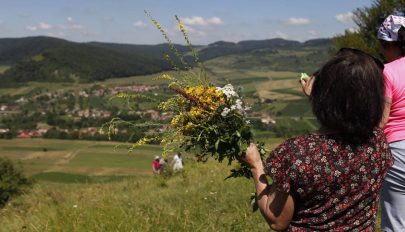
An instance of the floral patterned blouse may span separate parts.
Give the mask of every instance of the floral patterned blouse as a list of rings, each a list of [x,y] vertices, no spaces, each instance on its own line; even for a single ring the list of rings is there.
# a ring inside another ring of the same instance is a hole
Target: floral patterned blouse
[[[337,139],[327,135],[320,135],[312,134],[289,139],[276,148],[265,161],[265,172],[272,177],[274,183],[279,191],[289,193],[293,196],[295,204],[295,213],[287,231],[375,231],[375,223],[380,189],[384,177],[393,163],[393,159],[384,135],[381,130],[376,130],[373,137],[366,144],[356,145],[345,144]]]

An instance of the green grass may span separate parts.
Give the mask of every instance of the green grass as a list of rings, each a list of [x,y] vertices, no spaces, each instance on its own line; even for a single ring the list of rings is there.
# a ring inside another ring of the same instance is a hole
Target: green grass
[[[13,200],[0,213],[0,231],[20,231],[23,227],[25,231],[159,231],[264,231],[269,229],[259,212],[252,213],[249,201],[250,193],[254,190],[252,181],[243,178],[224,180],[228,173],[230,167],[212,162],[203,164],[189,163],[185,168],[184,172],[167,179],[152,176],[133,179],[126,179],[116,182],[99,184],[95,183],[73,184],[60,184],[49,182],[39,182],[30,193]],[[73,176],[67,176],[68,181]]]
[[[4,73],[6,70],[10,68],[10,66],[2,65],[0,65],[0,74]]]
[[[123,154],[103,153],[100,152],[96,154],[92,153],[83,152],[78,154],[74,159],[70,161],[69,165],[72,166],[100,167],[123,167],[132,168],[130,167],[142,169],[149,170],[151,165],[151,155],[147,156],[140,154],[129,154],[121,155]]]
[[[281,110],[281,115],[284,116],[299,117],[308,116],[312,116],[312,113],[310,104],[308,100],[306,99],[301,99],[303,100],[298,100],[290,101],[286,102],[288,103],[286,107]]]
[[[84,183],[88,184],[93,183],[103,183],[126,180],[126,179],[133,178],[135,177],[125,176],[90,176],[78,174],[65,173],[55,172],[49,172],[45,173],[39,173],[32,176],[33,179],[39,181],[46,181],[62,183]]]
[[[268,226],[259,212],[252,213],[249,198],[250,194],[254,190],[253,181],[242,178],[223,180],[229,173],[231,167],[211,161],[205,163],[187,163],[183,173],[178,173],[169,178],[165,178],[158,176],[148,176],[133,178],[102,179],[76,175],[66,175],[62,173],[51,173],[39,177],[47,180],[39,181],[31,191],[20,197],[15,198],[0,211],[0,232],[19,231],[40,232],[57,231],[75,231],[79,232],[94,231],[138,231],[142,232],[157,231],[269,231]],[[65,183],[52,183],[52,176],[65,179]]]
[[[0,157],[6,157],[20,162],[28,175],[33,175],[45,172],[60,172],[74,174],[89,175],[102,175],[106,173],[110,175],[128,175],[143,174],[151,168],[151,161],[155,155],[159,155],[162,151],[159,146],[149,145],[143,146],[133,150],[134,151],[128,154],[128,148],[129,144],[108,142],[62,140],[44,139],[14,139],[12,140],[0,140]]]
[[[281,89],[277,89],[271,90],[274,92],[288,94],[301,97],[305,97],[304,93],[301,91],[295,90],[297,89],[289,88],[285,88]]]

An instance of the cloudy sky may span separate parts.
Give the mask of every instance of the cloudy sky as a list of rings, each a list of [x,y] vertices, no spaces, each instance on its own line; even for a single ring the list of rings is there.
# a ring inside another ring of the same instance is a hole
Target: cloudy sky
[[[274,38],[282,38],[301,41],[316,38],[326,38],[343,33],[345,29],[355,29],[355,25],[352,20],[352,11],[358,8],[366,7],[372,5],[372,0],[251,0],[207,0],[201,1],[191,0],[29,0],[0,0],[0,38],[32,36],[43,35],[57,37],[79,42],[96,41],[141,44],[155,44],[164,42],[163,38],[148,17],[144,14],[144,10],[148,10],[160,23],[175,43],[184,43],[176,25],[175,15],[179,16],[189,33],[193,44],[207,44],[220,40],[237,42],[243,40],[254,40]]]

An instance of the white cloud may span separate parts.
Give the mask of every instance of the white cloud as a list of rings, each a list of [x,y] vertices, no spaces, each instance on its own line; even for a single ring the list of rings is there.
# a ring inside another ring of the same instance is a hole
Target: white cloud
[[[288,19],[285,23],[288,25],[296,26],[297,25],[306,25],[311,23],[311,21],[309,19],[305,18],[300,18],[292,17]]]
[[[354,17],[354,14],[352,12],[349,12],[345,13],[339,14],[335,16],[336,20],[342,23],[348,23],[352,21]]]
[[[209,19],[207,19],[208,24],[216,25],[220,25],[224,23],[223,22],[221,18],[217,17],[213,17]]]
[[[27,27],[26,25],[26,30],[31,31],[37,31],[38,28],[36,26],[32,26],[28,25]]]
[[[349,32],[353,33],[358,32],[358,29],[354,28],[355,27],[351,27],[347,29]]]
[[[52,25],[45,23],[41,22],[38,27],[41,29],[46,30],[53,28],[52,27]]]
[[[311,30],[307,32],[308,34],[308,39],[313,39],[318,37],[318,32],[314,30]]]
[[[278,31],[275,33],[277,37],[284,39],[287,39],[288,38],[288,34]]]
[[[200,37],[204,37],[208,35],[208,34],[205,30],[201,29],[199,29],[193,26],[194,27],[185,24],[182,26],[184,26],[186,33],[192,36]],[[172,35],[177,36],[180,34],[174,34],[175,31],[179,32],[180,30],[179,26],[176,24],[177,25],[173,25]],[[204,29],[206,29],[205,27]],[[182,39],[182,36],[181,37]]]
[[[55,33],[49,32],[48,35],[52,37],[63,37],[66,35],[64,33],[60,32]]]
[[[214,17],[206,19],[200,16],[193,16],[191,17],[181,18],[181,20],[185,25],[194,26],[206,26],[215,25],[219,25],[223,24],[223,23],[222,19],[218,17]]]
[[[140,28],[146,28],[147,26],[147,24],[141,20],[139,20],[133,23],[134,28],[135,27]]]
[[[191,39],[196,39],[201,41],[202,37],[206,38],[209,36],[207,35],[217,34],[216,31],[217,27],[215,27],[224,23],[221,18],[217,17],[205,18],[198,16],[193,16],[191,17],[179,18],[182,23],[185,29],[187,34],[190,35]],[[178,37],[179,35],[178,33],[180,30],[179,26],[176,22],[173,26],[173,30],[172,31],[171,29],[169,34],[172,33],[181,40],[183,39],[182,36]]]
[[[84,28],[83,25],[82,25],[75,21],[76,20],[72,17],[70,16],[66,18],[66,19],[68,23],[68,25],[59,25],[59,28],[63,30],[80,30]]]
[[[70,29],[78,30],[83,29],[83,26],[80,24],[75,23],[75,24],[70,25]]]

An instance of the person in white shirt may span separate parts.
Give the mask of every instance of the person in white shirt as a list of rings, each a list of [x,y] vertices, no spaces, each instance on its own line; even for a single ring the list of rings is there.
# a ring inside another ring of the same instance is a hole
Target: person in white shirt
[[[175,171],[175,172],[183,169],[183,165],[181,155],[181,153],[176,153],[173,158],[172,165],[173,163],[173,171]]]

